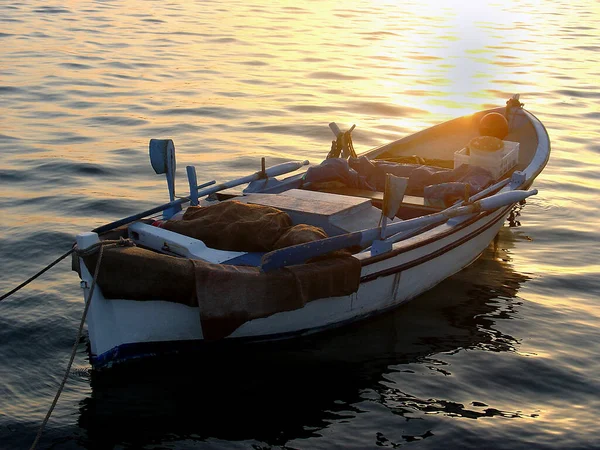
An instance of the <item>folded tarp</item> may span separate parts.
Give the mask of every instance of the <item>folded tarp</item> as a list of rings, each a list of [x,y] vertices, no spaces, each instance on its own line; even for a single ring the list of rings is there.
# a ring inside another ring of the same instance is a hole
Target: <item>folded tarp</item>
[[[359,286],[361,267],[360,261],[351,256],[339,256],[299,265],[291,266],[268,273],[261,273],[258,268],[210,264],[200,261],[193,261],[197,299],[199,308],[202,327],[205,339],[217,339],[227,336],[244,323],[250,320],[267,317],[278,312],[290,311],[302,308],[306,303],[317,299],[349,295],[357,291]]]
[[[311,167],[307,171],[304,178],[304,182],[319,183],[336,181],[340,182],[346,186],[358,189],[369,190],[376,190],[374,186],[368,183],[365,176],[360,174],[355,170],[349,166],[348,160],[340,158],[330,158],[323,161],[320,165]]]

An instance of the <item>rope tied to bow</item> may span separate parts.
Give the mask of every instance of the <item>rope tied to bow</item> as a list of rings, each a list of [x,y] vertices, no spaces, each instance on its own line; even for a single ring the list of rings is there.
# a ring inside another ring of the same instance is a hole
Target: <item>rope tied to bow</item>
[[[44,429],[55,407],[67,381],[76,353],[80,340],[91,301],[96,285],[104,250],[106,247],[129,246],[135,246],[135,243],[129,239],[120,238],[119,240],[104,240],[92,245],[85,249],[79,249],[76,244],[64,257],[73,252],[80,256],[87,256],[99,252],[98,258],[94,272],[91,286],[85,302],[85,306],[72,349],[66,371],[58,390],[50,407],[40,427],[30,450],[34,450],[37,446],[42,435]]]

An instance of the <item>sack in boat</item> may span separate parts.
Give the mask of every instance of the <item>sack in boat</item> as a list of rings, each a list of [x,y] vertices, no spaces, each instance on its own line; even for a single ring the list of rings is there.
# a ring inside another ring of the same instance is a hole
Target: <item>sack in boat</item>
[[[422,196],[426,186],[452,182],[462,182],[470,185],[470,193],[475,194],[494,182],[494,178],[490,172],[483,168],[475,166],[462,165],[455,169],[445,169],[437,167],[409,164],[397,164],[384,161],[370,160],[364,156],[358,158],[349,158],[349,165],[360,174],[366,176],[369,183],[375,186],[377,190],[383,192],[385,188],[386,173],[401,177],[409,178],[406,194]]]
[[[367,182],[365,176],[358,174],[354,169],[350,167],[347,160],[339,158],[331,158],[324,161],[319,165],[310,167],[307,171],[304,177],[304,182],[313,184],[337,181],[341,182],[345,186],[358,189],[371,190],[375,188]]]
[[[290,228],[282,234],[280,238],[274,243],[272,250],[280,249],[286,247],[305,243],[321,239],[324,239],[328,237],[322,228],[319,228],[311,225],[303,224],[299,224]]]
[[[426,186],[424,190],[424,205],[435,207],[442,209],[449,207],[459,200],[468,199],[470,195],[470,185],[463,182],[449,182]]]

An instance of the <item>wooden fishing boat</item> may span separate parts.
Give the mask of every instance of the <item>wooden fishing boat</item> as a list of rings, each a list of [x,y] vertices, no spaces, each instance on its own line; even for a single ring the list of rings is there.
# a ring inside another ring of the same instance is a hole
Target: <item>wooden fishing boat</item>
[[[473,262],[496,236],[513,207],[538,191],[528,190],[549,159],[550,143],[546,128],[514,96],[504,106],[451,120],[356,156],[349,133],[329,124],[336,137],[327,159],[304,170],[307,161],[286,163],[259,172],[227,183],[198,186],[194,168],[188,165],[189,197],[174,197],[175,157],[172,140],[150,140],[150,158],[156,173],[166,173],[170,202],[78,235],[73,268],[79,273],[86,301],[91,361],[96,369],[132,359],[190,350],[199,346],[286,339],[314,333],[352,323],[389,310],[416,297]],[[161,221],[148,218],[162,211]]]
[[[244,346],[243,352],[218,348],[213,351],[199,350],[196,355],[209,370],[196,370],[191,366],[198,358],[177,356],[141,360],[134,364],[117,365],[112,370],[93,371],[90,378],[91,392],[81,406],[78,422],[87,432],[88,439],[109,448],[120,442],[138,439],[142,436],[148,440],[148,423],[152,423],[152,441],[169,441],[174,425],[178,426],[178,436],[197,435],[231,441],[262,439],[274,433],[273,439],[292,440],[302,438],[308,425],[313,433],[331,425],[327,413],[341,403],[355,403],[361,392],[374,388],[400,365],[420,364],[437,357],[440,353],[451,354],[460,350],[481,348],[496,352],[512,351],[518,340],[499,329],[491,318],[504,313],[528,277],[515,270],[509,254],[502,250],[514,246],[514,234],[507,230],[500,230],[500,247],[488,246],[476,262],[450,279],[420,296],[418,300],[374,319],[328,332],[297,339]],[[285,435],[272,425],[281,416],[282,399],[305,413],[286,416]],[[188,410],[180,405],[195,402],[211,413],[203,416],[203,420],[190,420]],[[433,399],[414,406],[430,413]],[[253,408],[230,408],[229,405],[239,403],[240,397]],[[486,414],[486,411],[474,411],[466,405],[467,413]],[[497,302],[499,294],[507,302]],[[280,380],[285,373],[285,384]],[[509,309],[508,316],[516,314]],[[319,383],[306,383],[309,379]]]

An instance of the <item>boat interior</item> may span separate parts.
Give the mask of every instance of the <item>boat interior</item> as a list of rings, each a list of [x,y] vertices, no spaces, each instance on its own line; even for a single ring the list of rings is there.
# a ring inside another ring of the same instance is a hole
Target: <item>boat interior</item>
[[[325,183],[302,182],[294,178],[285,190],[278,186],[273,189],[264,189],[262,194],[249,194],[238,189],[228,189],[215,194],[210,198],[220,201],[235,199],[239,201],[262,204],[281,208],[294,214],[294,208],[305,210],[308,215],[322,215],[329,211],[331,215],[330,220],[335,223],[346,222],[346,227],[338,230],[327,230],[336,234],[376,226],[380,218],[384,199],[384,189],[368,189],[345,185],[341,183]],[[460,163],[467,162],[464,158],[460,162],[457,154],[464,151],[471,139],[480,136],[479,125],[482,117],[491,112],[504,112],[503,108],[479,112],[443,123],[367,152],[364,157],[376,162],[404,165],[417,165],[445,170],[458,169]],[[503,140],[520,144],[516,156],[499,176],[494,177],[491,181],[496,182],[510,178],[514,172],[522,170],[529,165],[535,153],[538,144],[536,131],[530,121],[518,111],[510,117],[509,132]],[[434,213],[448,206],[447,202],[433,202],[426,198],[422,185],[406,191],[396,215],[398,219],[404,220]],[[294,215],[295,220],[309,220],[304,216]],[[368,204],[377,210],[367,211]],[[277,197],[266,195],[277,192]],[[458,181],[450,178],[449,182]]]
[[[238,188],[225,189],[215,193],[200,202],[201,207],[217,205],[223,202],[234,201],[244,204],[275,208],[288,214],[293,225],[306,225],[322,228],[328,237],[345,235],[381,226],[384,219],[388,224],[436,213],[462,200],[468,202],[469,196],[501,180],[510,178],[513,172],[524,169],[532,160],[538,144],[536,130],[520,108],[508,117],[509,131],[503,140],[518,144],[516,151],[511,152],[508,164],[495,174],[482,177],[481,173],[465,172],[465,167],[469,167],[468,155],[464,155],[465,148],[472,139],[480,135],[479,125],[483,116],[491,112],[505,113],[503,107],[455,119],[430,128],[365,153],[362,157],[334,158],[326,159],[319,167],[336,158],[337,166],[345,164],[350,172],[361,164],[369,166],[373,173],[366,173],[359,182],[348,183],[346,175],[328,178],[329,172],[310,178],[312,167],[303,174],[293,175],[280,181],[275,179],[260,179],[251,183],[243,191]],[[260,266],[260,258],[266,252],[257,252],[246,249],[221,249],[209,248],[198,239],[183,238],[180,234],[151,225],[146,220],[129,227],[128,236],[138,244],[162,253],[201,259],[215,263]],[[393,218],[385,219],[382,214],[386,193],[384,177],[391,167],[407,174],[408,185],[400,197],[401,201]],[[427,197],[430,180],[445,188]],[[411,187],[411,169],[419,169],[418,180]],[[184,216],[184,210],[170,219],[177,220]],[[504,154],[502,164],[509,158]],[[379,178],[370,177],[375,173]]]

